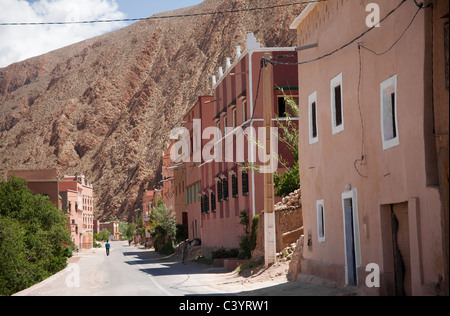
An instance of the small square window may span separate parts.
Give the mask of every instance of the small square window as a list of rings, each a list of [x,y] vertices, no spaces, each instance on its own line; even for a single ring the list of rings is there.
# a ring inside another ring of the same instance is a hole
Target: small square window
[[[287,116],[291,117],[295,117],[297,116],[286,98],[291,99],[298,105],[298,101],[299,101],[298,97],[294,97],[290,96],[288,97],[282,96],[278,96],[278,117],[283,118],[287,117]]]
[[[343,98],[343,84],[342,73],[331,80],[331,101],[332,123],[332,134],[336,134],[344,130],[344,121]]]
[[[397,112],[397,74],[382,83],[380,87],[381,111],[381,125],[383,145],[383,151],[388,149],[399,145],[398,123]]]

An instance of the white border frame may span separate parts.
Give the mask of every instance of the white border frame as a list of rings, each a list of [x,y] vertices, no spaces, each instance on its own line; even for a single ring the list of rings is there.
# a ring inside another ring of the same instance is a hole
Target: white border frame
[[[310,95],[308,99],[308,108],[309,134],[309,144],[311,145],[319,142],[319,137],[318,117],[318,113],[317,92],[317,91],[316,91]],[[317,136],[313,138],[313,128],[312,123],[313,125],[312,118],[312,103],[316,102],[316,122]]]
[[[380,84],[380,100],[381,114],[380,119],[382,140],[383,144],[383,150],[386,150],[395,147],[399,145],[399,137],[398,114],[398,104],[397,99],[398,101],[397,84],[397,75],[395,75]],[[396,137],[385,141],[385,126],[384,128],[385,114],[384,110],[385,106],[385,92],[389,94],[389,101],[390,99],[390,95],[393,91],[395,94],[395,117],[396,133]]]
[[[332,119],[332,135],[337,134],[343,131],[344,129],[344,107],[343,96],[344,92],[343,85],[343,74],[341,73],[330,81],[330,99]],[[336,121],[335,100],[335,93],[334,88],[339,85],[341,86],[341,106],[342,120],[342,124],[338,126],[336,126]]]
[[[316,201],[317,223],[317,231],[318,239],[319,243],[325,243],[326,239],[326,233],[325,226],[326,228],[325,219],[325,213],[324,200],[320,200]],[[323,226],[323,236],[320,236],[320,220],[322,216]],[[322,209],[322,214],[320,214],[319,207],[323,208]]]
[[[354,190],[347,191],[343,193],[341,198],[342,202],[343,221],[344,239],[345,261],[345,281],[348,285],[348,276],[349,274],[347,260],[346,240],[345,223],[345,199],[352,199],[353,213],[353,222],[354,240],[355,254],[356,272],[361,266],[362,262],[361,257],[360,236],[359,223],[358,208],[357,189],[352,189]],[[357,283],[358,285],[359,283],[358,273],[356,273]]]

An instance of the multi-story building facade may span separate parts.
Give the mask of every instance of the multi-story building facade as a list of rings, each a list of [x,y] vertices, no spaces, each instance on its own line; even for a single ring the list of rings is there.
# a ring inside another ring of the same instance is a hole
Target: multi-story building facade
[[[256,143],[258,128],[263,126],[263,81],[261,77],[261,61],[264,54],[270,53],[273,58],[278,58],[286,62],[296,61],[296,53],[294,48],[262,48],[253,35],[248,33],[246,48],[243,53],[238,46],[234,61],[227,59],[225,69],[219,67],[219,76],[213,78],[214,99],[210,101],[206,107],[214,110],[213,125],[215,129],[212,134],[204,130],[202,136],[208,143],[203,146],[202,154],[200,200],[202,216],[202,243],[204,255],[208,256],[214,250],[220,248],[239,248],[239,237],[245,233],[238,217],[242,211],[246,211],[251,219],[263,211],[264,205],[263,174],[251,169],[244,170],[247,161],[263,165]],[[284,117],[288,109],[284,98],[286,94],[295,98],[298,94],[298,79],[296,67],[279,66],[275,68],[271,79],[273,92],[273,122],[277,116]],[[283,171],[280,164],[278,171]],[[281,152],[284,146],[279,146]]]
[[[444,254],[445,245],[448,253],[448,211],[441,204],[441,188],[446,177],[448,192],[448,158],[447,163],[447,175],[440,182],[436,149],[436,120],[433,116],[433,96],[431,30],[434,9],[425,5],[420,7],[413,1],[343,1],[333,0],[309,5],[290,27],[298,32],[300,103],[300,171],[305,237],[303,252],[302,273],[311,274],[334,281],[339,285],[357,286],[361,293],[388,295],[419,295],[448,293],[448,259]],[[446,17],[448,33],[448,3],[445,11],[434,12],[435,18]],[[439,111],[448,113],[448,85],[445,100]],[[440,133],[447,139],[446,147],[448,156],[448,118],[447,125]],[[448,61],[448,36],[447,32],[447,57]]]
[[[62,180],[59,181],[59,191],[68,193],[63,195],[68,197],[66,204],[71,213],[71,217],[70,221],[73,241],[79,249],[91,249],[93,246],[94,196],[93,185],[88,181],[84,175],[80,175],[76,176],[64,176]]]
[[[162,179],[160,182],[160,193],[162,196],[164,204],[174,212],[176,221],[176,224],[182,224],[187,225],[186,195],[186,167],[184,162],[179,163],[175,163],[171,157],[171,151],[175,142],[171,142],[163,156],[162,171]]]
[[[202,178],[200,166],[205,162],[201,159],[194,159],[194,157],[201,157],[202,148],[207,144],[207,141],[201,138],[196,136],[201,134],[204,129],[214,126],[213,117],[214,119],[214,109],[211,105],[213,96],[200,96],[196,102],[184,117],[184,126],[189,133],[190,137],[189,143],[190,151],[190,158],[185,166],[186,176],[186,205],[187,211],[188,233],[189,239],[202,238],[202,215],[201,211],[202,207],[202,197],[200,193],[202,186]]]

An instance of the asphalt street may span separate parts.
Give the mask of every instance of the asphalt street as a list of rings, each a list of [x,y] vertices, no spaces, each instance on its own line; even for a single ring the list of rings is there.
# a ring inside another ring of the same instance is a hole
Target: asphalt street
[[[68,267],[64,270],[41,283],[15,295],[18,296],[162,296],[211,295],[228,295],[232,294],[209,286],[217,275],[217,271],[212,271],[211,267],[195,264],[184,265],[180,262],[171,258],[166,258],[152,251],[128,245],[128,242],[112,242],[110,256],[106,256],[105,248],[88,250],[70,259]]]

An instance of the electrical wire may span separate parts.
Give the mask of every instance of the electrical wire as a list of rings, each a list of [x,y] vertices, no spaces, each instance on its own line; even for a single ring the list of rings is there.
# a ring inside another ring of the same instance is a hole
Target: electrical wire
[[[393,49],[396,45],[403,37],[409,29],[415,20],[418,14],[424,7],[420,6],[419,7],[412,19],[406,28],[395,42],[386,50],[380,53],[377,52],[360,44],[358,46],[376,55],[377,56],[381,56],[387,53]]]
[[[144,18],[136,18],[114,19],[95,20],[79,21],[70,21],[48,22],[0,22],[0,26],[20,26],[53,25],[60,25],[83,24],[105,23],[126,22],[133,22],[147,20],[154,20],[167,19],[178,18],[193,17],[213,15],[233,14],[236,13],[257,11],[268,10],[299,5],[305,5],[313,3],[325,2],[329,0],[312,0],[310,1],[306,1],[284,4],[274,5],[265,7],[261,7],[242,9],[227,10],[223,11],[208,12],[187,14],[159,16],[155,15],[150,17]]]
[[[363,37],[368,33],[374,29],[380,24],[386,20],[387,19],[400,8],[403,4],[407,2],[407,0],[403,0],[393,9],[384,17],[376,24],[356,37],[349,41],[339,48],[336,49],[328,53],[313,59],[301,62],[292,63],[278,62],[280,61],[266,59],[267,62],[269,62],[274,65],[302,65],[307,64],[318,61],[331,56],[342,50],[347,47],[354,43]],[[422,8],[421,6],[420,9]]]

